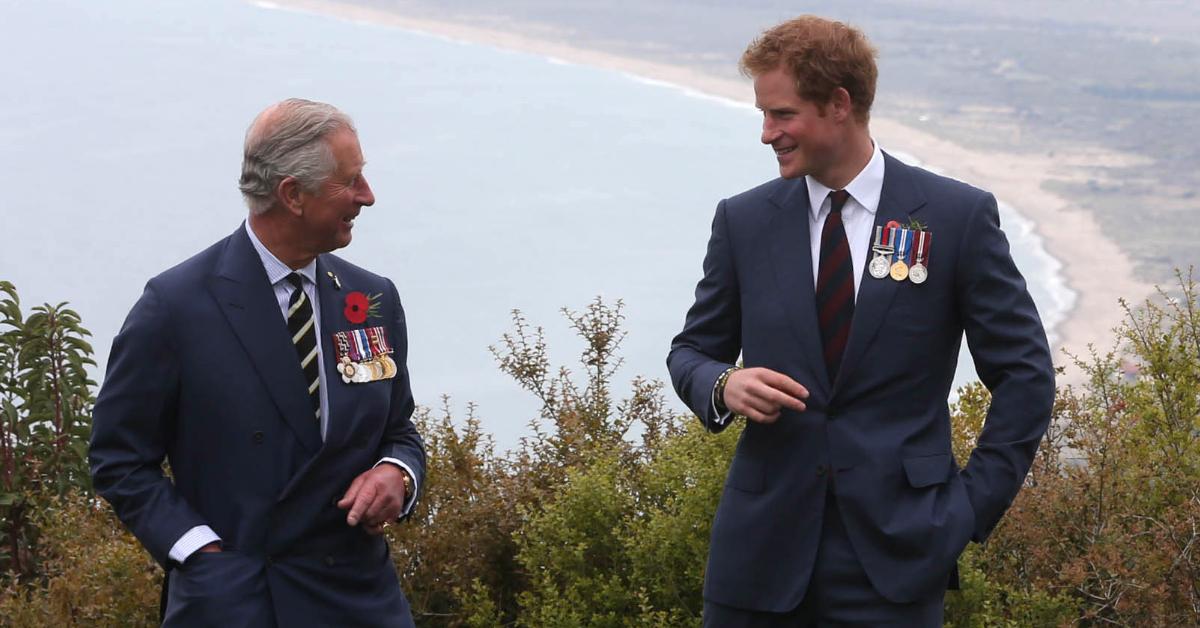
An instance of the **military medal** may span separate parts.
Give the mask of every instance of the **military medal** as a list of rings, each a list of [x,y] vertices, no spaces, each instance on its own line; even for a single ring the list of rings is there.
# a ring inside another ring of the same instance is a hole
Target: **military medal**
[[[339,363],[337,368],[344,382],[349,383],[353,377],[356,370],[355,366],[351,361],[349,357],[343,357]]]
[[[909,271],[909,279],[915,284],[920,284],[926,281],[928,277],[928,271],[925,263],[927,242],[932,240],[932,234],[925,231],[920,231],[917,235],[917,245],[914,264]]]
[[[356,371],[355,365],[350,355],[350,347],[349,340],[344,332],[338,332],[334,334],[334,343],[337,356],[337,368],[344,382],[349,383],[352,381]]]
[[[385,328],[381,327],[366,328],[335,332],[333,336],[337,359],[337,369],[345,383],[365,383],[393,378],[399,369],[389,354],[394,352],[387,339]]]
[[[369,381],[377,381],[383,378],[383,368],[375,358],[366,362],[362,365],[369,373]]]
[[[382,367],[384,368],[383,378],[389,379],[395,376],[397,372],[397,366],[394,360],[387,355],[384,355],[380,357]]]
[[[908,249],[908,245],[911,239],[912,233],[908,228],[901,228],[896,235],[896,251],[895,260],[890,269],[890,275],[893,280],[898,281],[903,281],[908,277],[909,269],[906,263]]]
[[[868,266],[869,274],[876,279],[881,279],[887,276],[890,265],[889,261],[893,250],[890,245],[885,243],[883,239],[883,226],[876,226],[874,244],[872,248],[874,255]]]

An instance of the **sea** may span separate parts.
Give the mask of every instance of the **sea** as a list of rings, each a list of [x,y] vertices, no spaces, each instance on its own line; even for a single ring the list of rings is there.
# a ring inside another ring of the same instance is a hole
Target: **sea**
[[[25,311],[35,304],[69,302],[93,334],[96,382],[102,382],[111,342],[148,279],[237,229],[247,212],[236,187],[245,128],[271,102],[294,96],[332,102],[355,119],[377,202],[356,220],[353,243],[338,254],[396,281],[408,316],[412,385],[419,404],[465,418],[469,403],[500,449],[515,447],[540,411],[537,399],[500,371],[490,348],[512,331],[514,310],[544,334],[552,363],[584,382],[583,345],[561,310],[581,312],[597,299],[621,309],[625,333],[612,392],[624,398],[635,376],[662,380],[672,408],[686,411],[670,390],[664,357],[693,297],[716,203],[777,175],[773,154],[758,142],[761,115],[750,106],[641,77],[424,33],[236,0],[0,1],[0,277],[17,285]],[[1046,253],[1033,223],[1002,202],[1000,217],[1051,335],[1075,302],[1057,261]],[[957,381],[976,377],[964,345]],[[914,163],[902,145],[883,148]]]

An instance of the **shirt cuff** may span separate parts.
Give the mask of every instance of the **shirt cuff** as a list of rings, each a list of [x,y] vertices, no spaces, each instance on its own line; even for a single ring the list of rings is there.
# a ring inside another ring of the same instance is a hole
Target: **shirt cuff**
[[[221,539],[208,525],[201,525],[192,528],[183,534],[172,547],[169,551],[168,558],[182,565],[194,552],[207,545],[214,542],[220,543]]]
[[[728,422],[733,412],[727,409],[723,412],[720,411],[718,407],[716,394],[717,390],[717,386],[715,383],[713,389],[711,396],[711,405],[714,418],[713,423],[718,426],[723,426]]]
[[[405,505],[399,517],[407,516],[411,511],[415,503],[416,496],[419,492],[419,488],[417,476],[408,465],[398,459],[389,457],[384,457],[374,466],[384,463],[390,463],[399,466],[406,472],[413,483],[413,489],[410,494],[406,496]]]

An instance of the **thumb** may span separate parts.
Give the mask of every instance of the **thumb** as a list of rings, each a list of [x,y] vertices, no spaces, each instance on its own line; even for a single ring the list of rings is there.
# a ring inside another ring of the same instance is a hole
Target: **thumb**
[[[360,475],[356,477],[342,498],[337,503],[337,507],[341,509],[346,509],[350,507],[354,500],[362,485],[364,480],[363,475]]]

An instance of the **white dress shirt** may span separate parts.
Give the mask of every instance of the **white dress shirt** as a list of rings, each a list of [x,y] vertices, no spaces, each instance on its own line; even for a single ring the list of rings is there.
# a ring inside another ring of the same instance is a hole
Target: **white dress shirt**
[[[870,251],[875,216],[879,206],[884,178],[885,164],[879,143],[873,142],[873,152],[870,160],[860,173],[844,188],[850,195],[842,209],[842,221],[850,249],[853,271],[854,295],[856,299]],[[829,195],[833,190],[818,182],[812,176],[806,176],[805,181],[809,197],[810,210],[808,216],[814,292],[819,270],[821,235],[825,222],[831,211],[831,202]],[[712,401],[717,424],[722,425],[729,420],[731,412],[718,413],[716,403],[715,386]]]
[[[295,271],[303,277],[302,286],[313,308],[314,318],[314,332],[317,339],[320,407],[320,429],[322,440],[326,437],[330,419],[329,412],[327,375],[324,365],[320,326],[321,316],[320,303],[317,292],[315,259],[303,268],[294,271],[275,256],[260,240],[246,220],[244,226],[251,242],[262,262],[286,325],[291,295],[295,287],[286,278]],[[222,540],[206,525],[200,525],[189,530],[177,540],[168,553],[169,558],[180,563],[201,547]],[[385,456],[376,465],[386,462],[394,464],[405,470],[414,483],[412,494],[407,495],[403,513],[407,514],[414,504],[417,491],[416,476],[408,465],[397,459]]]
[[[850,249],[853,272],[855,299],[861,283],[863,272],[869,256],[874,222],[881,195],[885,165],[880,148],[875,143],[871,159],[861,172],[844,188],[850,196],[842,210],[842,220]],[[831,211],[831,201],[828,196],[833,190],[816,181],[813,177],[805,177],[810,201],[809,224],[813,279],[813,285],[816,285],[819,267],[821,235],[825,222]]]

